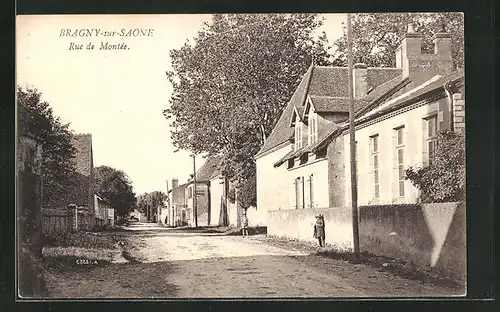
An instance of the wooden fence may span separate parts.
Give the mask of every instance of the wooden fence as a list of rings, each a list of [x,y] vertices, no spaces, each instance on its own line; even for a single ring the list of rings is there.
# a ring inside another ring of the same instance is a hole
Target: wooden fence
[[[55,233],[63,233],[71,231],[74,227],[74,211],[64,207],[65,208],[42,208],[42,234],[49,235]]]

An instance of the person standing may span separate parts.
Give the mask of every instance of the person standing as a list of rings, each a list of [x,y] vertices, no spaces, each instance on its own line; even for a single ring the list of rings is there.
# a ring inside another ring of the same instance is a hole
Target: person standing
[[[243,211],[242,218],[242,235],[245,236],[245,235],[248,236],[248,218],[246,214],[246,211]]]
[[[325,225],[324,218],[322,214],[318,214],[316,217],[316,222],[314,225],[314,232],[313,236],[318,239],[319,244],[320,248],[325,246]]]

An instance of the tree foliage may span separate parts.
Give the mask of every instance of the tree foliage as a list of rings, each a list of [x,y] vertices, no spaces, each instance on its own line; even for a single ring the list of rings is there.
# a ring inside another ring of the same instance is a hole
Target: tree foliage
[[[422,202],[440,202],[463,201],[465,196],[465,176],[466,172],[465,155],[465,139],[463,135],[446,130],[438,133],[438,147],[435,154],[430,160],[430,165],[420,168],[409,168],[405,171],[406,177],[416,187],[422,192],[421,196]]]
[[[116,209],[118,216],[123,217],[132,210],[136,203],[136,198],[129,178],[123,171],[107,166],[99,166],[94,169],[94,192],[110,203],[112,207]]]
[[[179,49],[170,51],[173,70],[166,73],[173,87],[173,94],[170,100],[170,107],[164,111],[165,118],[171,118],[171,134],[174,146],[198,153],[224,156],[223,173],[233,181],[244,181],[255,174],[255,165],[253,158],[273,128],[294,91],[311,62],[313,54],[317,65],[330,65],[325,34],[315,40],[313,33],[323,22],[314,14],[273,14],[259,15],[251,14],[225,15],[215,14],[211,23],[207,23],[192,42],[187,42]]]
[[[158,206],[163,206],[164,203],[168,198],[166,194],[160,191],[152,191],[154,192],[147,193],[147,192],[137,196],[136,206],[139,211],[145,213],[148,217],[148,219],[151,219],[151,216],[155,213]]]
[[[355,62],[362,62],[371,67],[395,67],[395,52],[407,30],[407,26],[410,22],[416,31],[423,35],[422,42],[422,52],[427,53],[434,53],[432,39],[433,34],[439,31],[444,24],[446,31],[451,33],[452,37],[452,55],[455,67],[463,68],[464,64],[464,23],[463,14],[458,12],[443,13],[372,13],[354,14],[352,20],[353,53]],[[334,43],[336,50],[336,58],[346,66],[347,62],[347,35],[345,29],[343,36]]]
[[[36,132],[35,135],[40,138],[42,145],[42,164],[43,194],[42,203],[46,205],[57,201],[59,197],[63,196],[69,184],[73,181],[72,176],[75,171],[75,166],[74,159],[76,154],[76,150],[72,143],[73,134],[69,123],[63,123],[59,117],[55,116],[49,103],[41,100],[42,95],[37,89],[28,87],[17,87],[17,102],[39,116],[42,122],[32,119],[28,119],[28,128]]]
[[[241,183],[239,188],[237,189],[238,193],[237,197],[238,201],[242,208],[246,209],[250,207],[251,206],[256,206],[256,177],[254,174],[253,176],[247,179],[243,182]]]

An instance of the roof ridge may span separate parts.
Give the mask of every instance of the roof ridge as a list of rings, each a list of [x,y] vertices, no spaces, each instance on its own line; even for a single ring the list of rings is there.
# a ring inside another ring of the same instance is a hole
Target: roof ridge
[[[347,99],[350,97],[342,97],[332,96],[316,95],[309,95],[312,99],[312,97],[319,98],[325,98],[340,99]]]
[[[313,67],[322,68],[328,68],[335,69],[339,68],[340,69],[348,69],[348,67],[340,66],[332,66],[320,65],[316,65]]]
[[[384,69],[391,70],[402,70],[402,68],[392,67],[367,67],[367,69],[382,69],[386,70]]]

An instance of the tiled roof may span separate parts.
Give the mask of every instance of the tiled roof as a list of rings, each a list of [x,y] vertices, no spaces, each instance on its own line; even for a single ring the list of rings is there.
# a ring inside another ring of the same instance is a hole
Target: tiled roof
[[[462,70],[458,70],[448,75],[438,77],[437,75],[431,78],[415,77],[411,78],[411,82],[393,95],[380,105],[379,111],[383,112],[397,106],[410,101],[420,100],[421,97],[425,97],[428,93],[436,90],[442,88],[445,83],[449,81],[455,81],[463,78],[464,74]]]
[[[72,144],[76,150],[74,161],[76,171],[72,174],[70,179],[65,186],[65,192],[55,200],[47,203],[48,206],[53,206],[64,207],[70,204],[75,204],[79,206],[89,206],[93,203],[88,202],[91,200],[90,196],[93,185],[93,181],[91,181],[91,174],[93,169],[92,148],[92,139],[91,134],[77,134],[73,136]]]
[[[371,110],[367,115],[356,120],[356,125],[358,121],[363,122],[404,106],[415,102],[425,98],[431,93],[443,87],[444,84],[449,81],[458,81],[464,78],[464,73],[462,70],[458,70],[446,76],[440,77],[431,81],[433,77],[416,75],[410,76],[410,83],[409,83],[386,100],[380,105],[380,109],[374,113]],[[318,140],[318,143],[314,149],[321,147],[342,131],[348,128],[349,123],[347,121],[338,128],[332,128],[324,138]],[[418,89],[417,88],[426,83],[428,84]],[[416,89],[413,93],[411,89]],[[392,99],[393,103],[389,103]]]
[[[76,149],[75,161],[76,167],[76,171],[81,174],[85,176],[90,176],[93,165],[92,154],[92,139],[91,134],[76,134],[73,138],[72,144]]]
[[[208,158],[201,168],[196,172],[196,176],[197,182],[202,182],[209,181],[213,174],[218,170],[220,170],[220,165],[222,158],[220,157],[210,157],[212,158]]]
[[[301,107],[305,101],[307,93],[307,85],[309,82],[309,77],[310,79],[313,68],[312,65],[305,74],[302,79],[284,110],[282,114],[278,120],[273,130],[266,140],[266,141],[257,154],[258,155],[263,153],[285,142],[290,139],[293,134],[293,130],[290,126],[291,117],[294,111],[294,107]]]
[[[321,97],[344,98],[348,98],[348,89],[347,85],[348,77],[348,67],[311,66],[305,74],[271,133],[257,155],[264,153],[285,142],[293,135],[293,128],[289,127],[295,105],[300,114],[303,109],[307,95],[318,98]],[[394,68],[367,68],[367,74],[368,86],[373,86],[373,88],[389,80],[401,75],[402,70]],[[324,101],[324,109],[336,109],[336,104],[326,99],[320,101]],[[368,103],[360,102],[363,106]]]
[[[349,112],[349,99],[346,97],[338,97],[316,96],[310,96],[311,100],[315,110],[318,113],[323,113],[344,112]],[[361,99],[355,99],[355,109],[358,110],[366,105],[368,100],[363,98]]]

